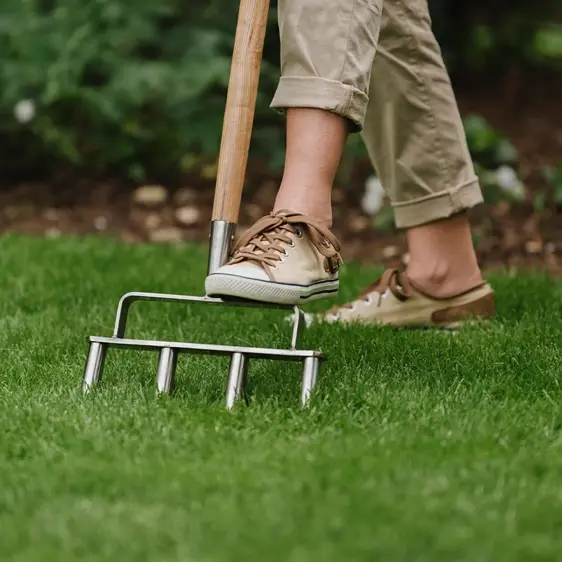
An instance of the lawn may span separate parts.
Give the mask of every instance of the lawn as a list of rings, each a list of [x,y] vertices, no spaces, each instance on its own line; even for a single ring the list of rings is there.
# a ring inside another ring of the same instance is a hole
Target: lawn
[[[13,235],[0,237],[0,559],[14,561],[188,561],[393,562],[562,560],[562,394],[559,383],[562,366],[562,285],[539,274],[490,276],[497,291],[498,319],[489,326],[472,328],[453,334],[367,328],[313,327],[306,333],[307,347],[323,349],[329,355],[309,410],[299,407],[299,364],[256,362],[251,366],[252,404],[229,413],[223,409],[227,359],[181,356],[178,371],[178,392],[174,398],[156,399],[153,392],[157,355],[130,351],[110,351],[102,390],[84,398],[79,391],[89,335],[110,335],[118,297],[132,289],[201,295],[206,264],[205,248],[123,245],[108,240],[63,238],[54,242]],[[131,311],[131,336],[256,345],[288,345],[291,331],[279,312],[145,303]],[[346,266],[340,300],[345,300],[374,276],[376,271]]]

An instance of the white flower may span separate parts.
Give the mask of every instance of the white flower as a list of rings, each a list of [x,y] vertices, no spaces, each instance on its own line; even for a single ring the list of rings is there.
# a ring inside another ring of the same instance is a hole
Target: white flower
[[[99,231],[101,231],[106,230],[108,225],[108,221],[106,217],[104,216],[99,216],[94,219],[94,228]]]
[[[366,190],[361,202],[361,206],[364,212],[370,215],[375,215],[382,209],[384,201],[385,192],[382,184],[376,176],[372,176],[367,179],[365,186]]]
[[[28,99],[24,100],[21,100],[15,105],[14,110],[14,116],[18,122],[24,124],[30,122],[35,116],[36,109],[33,101]]]
[[[502,166],[495,172],[495,181],[500,189],[517,197],[524,197],[524,187],[515,170],[508,166]]]

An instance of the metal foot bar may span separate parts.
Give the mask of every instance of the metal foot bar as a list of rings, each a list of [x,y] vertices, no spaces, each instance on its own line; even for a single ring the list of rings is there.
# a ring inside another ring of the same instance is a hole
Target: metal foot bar
[[[298,306],[265,303],[254,301],[238,300],[234,299],[225,300],[217,298],[155,293],[137,292],[131,292],[126,294],[120,299],[117,311],[113,334],[114,337],[121,338],[125,338],[126,327],[130,308],[133,303],[140,301],[164,302],[169,303],[175,302],[180,303],[195,303],[236,307],[255,308],[265,308],[281,310],[290,310],[294,312],[294,318],[291,342],[291,348],[296,349],[297,345],[305,326],[305,320],[304,313]]]

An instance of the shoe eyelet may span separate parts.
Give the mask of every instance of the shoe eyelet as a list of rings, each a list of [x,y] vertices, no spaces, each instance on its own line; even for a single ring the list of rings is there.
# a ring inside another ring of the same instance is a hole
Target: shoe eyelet
[[[289,247],[294,248],[295,246],[295,244],[293,240],[292,239],[289,245]]]
[[[296,227],[295,234],[297,238],[302,238],[303,236],[303,231],[301,229],[297,228]]]
[[[368,295],[364,300],[364,302],[367,306],[368,305],[372,304],[373,300],[372,295]]]
[[[281,256],[278,263],[282,263],[284,262],[286,257],[288,257],[289,254],[285,251],[279,255]]]

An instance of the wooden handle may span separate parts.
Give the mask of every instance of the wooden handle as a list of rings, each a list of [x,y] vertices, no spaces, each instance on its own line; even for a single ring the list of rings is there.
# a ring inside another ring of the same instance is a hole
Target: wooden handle
[[[225,221],[236,224],[238,219],[252,133],[261,64],[270,0],[241,0],[234,46],[220,150],[212,219]]]

